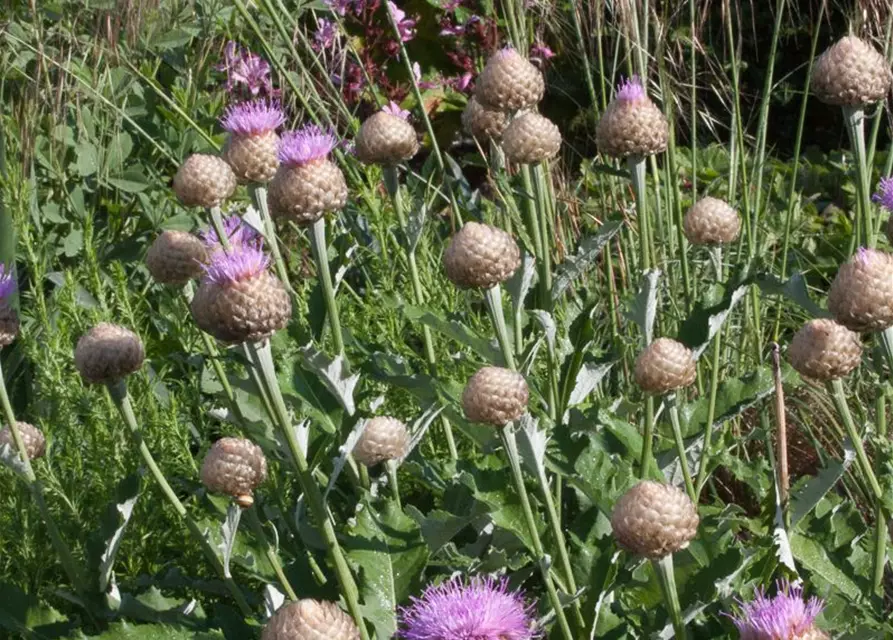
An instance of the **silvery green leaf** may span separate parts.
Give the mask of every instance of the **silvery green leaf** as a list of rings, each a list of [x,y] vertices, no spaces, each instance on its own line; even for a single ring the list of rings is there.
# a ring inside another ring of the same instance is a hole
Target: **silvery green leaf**
[[[685,625],[689,624],[713,603],[705,603],[697,602],[682,612],[682,618]],[[668,622],[657,635],[660,640],[669,640],[675,637],[675,633],[671,622]]]
[[[577,375],[574,387],[571,392],[568,401],[568,407],[572,407],[583,402],[588,395],[593,391],[613,366],[614,362],[585,362],[580,369]]]
[[[774,482],[775,490],[776,508],[774,522],[773,538],[776,548],[776,555],[780,563],[796,574],[797,571],[787,531],[785,527],[784,517],[782,507],[780,500],[780,492],[777,479],[777,474],[773,474],[775,478]]]
[[[543,327],[550,353],[554,353],[556,346],[557,327],[550,313],[542,310],[533,310],[531,313],[540,324]]]
[[[24,478],[26,475],[26,468],[24,463],[16,450],[7,444],[0,446],[0,462]]]
[[[309,419],[306,419],[294,426],[295,437],[302,452],[306,455],[309,442],[310,432],[310,423]]]
[[[136,494],[126,500],[114,506],[117,513],[119,526],[114,531],[111,537],[106,541],[104,549],[100,557],[99,576],[99,588],[100,592],[106,592],[109,585],[114,579],[112,572],[116,556],[122,540],[124,532],[132,516],[134,507],[140,495]]]
[[[640,288],[628,311],[624,315],[629,319],[636,323],[645,339],[645,344],[650,344],[653,339],[653,330],[657,309],[659,293],[658,282],[662,272],[658,269],[651,269],[644,274]]]
[[[512,307],[514,312],[523,308],[524,302],[530,289],[537,278],[536,262],[534,257],[525,251],[522,254],[521,266],[517,269],[510,279],[505,282],[504,286],[510,297],[512,302]]]
[[[256,231],[267,240],[265,224],[258,210],[253,205],[249,205],[242,217],[243,222]]]
[[[415,420],[409,428],[411,434],[412,434],[410,442],[403,456],[398,460],[398,464],[401,464],[421,442],[434,419],[445,409],[441,406],[436,406],[432,405],[427,408],[419,418]]]
[[[385,395],[380,395],[370,401],[369,406],[371,412],[376,412],[384,403],[385,399]]]
[[[284,604],[286,599],[285,595],[281,592],[272,584],[267,584],[264,589],[264,606],[265,618],[269,618]]]
[[[826,318],[831,317],[828,311],[820,307],[810,298],[806,281],[803,275],[799,272],[792,275],[787,281],[783,282],[774,275],[765,274],[758,277],[756,283],[764,293],[772,295],[781,295],[797,304],[815,318]]]
[[[224,574],[227,578],[231,578],[230,562],[241,516],[242,509],[232,501],[228,508],[226,518],[221,526],[222,542],[220,546],[222,552],[223,560]]]
[[[529,413],[525,413],[519,420],[518,439],[518,447],[523,463],[542,481],[547,482],[545,466],[545,457],[548,440],[547,432],[538,428],[538,420],[532,417]]]
[[[368,420],[364,420],[357,421],[357,423],[348,435],[345,441],[339,448],[339,456],[335,459],[332,473],[325,491],[324,497],[327,498],[335,483],[338,477],[347,463],[348,458],[365,430]]]
[[[334,271],[332,275],[333,281],[333,287],[336,292],[349,268],[353,266],[352,256],[359,248],[358,244],[354,242],[345,252],[344,257],[341,263]]]
[[[539,351],[545,343],[545,337],[540,337],[528,348],[528,352],[526,358],[521,363],[519,367],[519,371],[526,376],[531,374],[532,368],[536,361]]]
[[[828,457],[826,466],[820,470],[816,476],[810,478],[791,499],[791,518],[792,526],[795,527],[837,483],[840,478],[845,474],[857,456],[848,437],[843,443],[844,458],[842,462]]]
[[[694,349],[694,358],[699,358],[719,331],[734,308],[746,292],[748,288],[745,284],[736,288],[728,300],[717,313],[710,315],[708,322],[708,332],[707,339],[700,345]]]
[[[559,265],[552,287],[551,296],[553,300],[557,300],[574,280],[584,275],[585,273],[597,259],[603,248],[608,242],[622,227],[622,221],[611,221],[603,224],[595,234],[582,239],[575,255],[567,257],[563,263]]]
[[[427,215],[427,203],[423,203],[417,208],[410,208],[409,214],[407,222],[406,233],[408,249],[411,253],[415,251],[422,236]]]
[[[316,349],[311,343],[301,347],[302,360],[305,368],[319,376],[323,383],[350,416],[355,414],[354,391],[360,377],[359,374],[350,375],[348,371],[345,358],[341,355],[332,360]]]

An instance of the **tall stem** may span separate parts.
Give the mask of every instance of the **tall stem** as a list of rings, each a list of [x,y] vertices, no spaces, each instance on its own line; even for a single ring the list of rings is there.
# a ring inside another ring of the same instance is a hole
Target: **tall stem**
[[[651,394],[647,394],[645,398],[645,424],[641,454],[639,477],[643,479],[648,475],[648,471],[653,457],[653,434],[654,412],[654,398]]]
[[[843,107],[843,112],[846,123],[847,131],[856,161],[856,167],[857,177],[856,184],[859,201],[860,225],[863,235],[858,239],[858,243],[874,248],[876,241],[872,216],[868,170],[866,163],[866,152],[864,136],[864,110],[860,107]]]
[[[285,263],[281,254],[275,226],[269,211],[266,185],[254,183],[249,188],[249,192],[262,220],[266,242],[274,258],[274,267],[278,277],[289,292],[293,292],[289,279]]]
[[[362,640],[370,640],[361,612],[357,587],[337,537],[332,520],[319,487],[313,477],[304,452],[299,445],[286,408],[284,399],[278,384],[271,352],[268,344],[262,347],[252,343],[247,346],[255,366],[260,373],[261,378],[272,401],[277,426],[285,440],[289,454],[297,471],[298,480],[325,542],[350,613],[359,628]]]
[[[551,271],[552,235],[551,231],[552,213],[549,203],[549,192],[546,180],[546,172],[542,163],[532,166],[537,209],[538,213],[538,220],[541,230],[542,267],[541,272],[543,278],[542,289],[543,298],[542,303],[544,309],[551,309],[552,275]]]
[[[545,308],[546,301],[550,293],[545,287],[551,276],[546,273],[546,262],[544,256],[544,243],[542,235],[542,230],[539,220],[537,201],[531,174],[531,169],[529,165],[522,165],[520,171],[525,194],[525,208],[527,229],[533,244],[533,251],[539,272],[540,305]]]
[[[497,336],[498,342],[502,351],[506,366],[510,369],[516,369],[516,365],[511,342],[509,338],[502,305],[501,287],[497,283],[495,286],[485,291],[485,296]]]
[[[388,460],[386,463],[386,468],[393,497],[397,505],[398,509],[402,510],[402,505],[400,495],[397,472],[397,465],[395,460]]]
[[[676,586],[673,559],[672,553],[658,560],[652,561],[658,576],[667,607],[671,616],[675,640],[686,640],[687,634],[682,614]]]
[[[344,351],[344,345],[340,322],[333,284],[329,267],[325,228],[325,217],[321,217],[312,224],[310,239],[313,256],[316,263],[327,311],[327,315],[335,347],[336,354],[343,355]]]
[[[276,575],[290,600],[297,601],[298,597],[284,572],[278,555],[275,550],[269,543],[267,539],[257,512],[258,507],[255,505],[248,509],[248,521],[257,541],[261,546]]]
[[[644,158],[637,156],[630,156],[627,161],[636,201],[636,211],[639,228],[641,256],[640,270],[644,272],[651,268],[650,235],[650,222],[648,215],[645,186],[645,173],[646,167]]]
[[[696,491],[694,501],[696,501],[706,481],[708,464],[712,453],[712,440],[713,424],[715,419],[718,388],[720,376],[722,345],[722,330],[719,329],[713,339],[713,349],[711,367],[711,375],[707,417],[704,429],[702,448],[695,487]],[[721,247],[715,247],[712,256],[716,272],[716,280],[718,284],[723,281],[722,252]]]
[[[697,501],[697,493],[693,485],[683,438],[679,418],[676,393],[673,393],[666,398],[668,411],[674,435],[674,439],[686,490],[693,503]]]
[[[198,525],[190,515],[166,479],[143,439],[130,399],[125,380],[107,386],[111,398],[118,409],[145,464],[164,495],[200,546],[210,563],[233,597],[242,614],[251,618],[253,614],[242,592],[231,577],[227,576],[223,565],[215,550]]]

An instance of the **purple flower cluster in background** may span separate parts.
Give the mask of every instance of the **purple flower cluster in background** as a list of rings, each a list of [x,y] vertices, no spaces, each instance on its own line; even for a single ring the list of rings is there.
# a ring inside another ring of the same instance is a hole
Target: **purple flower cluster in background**
[[[233,42],[229,42],[226,46],[224,52],[224,60],[216,69],[227,74],[226,87],[228,92],[243,99],[248,99],[262,97],[275,97],[278,93],[273,87],[270,72],[270,66],[268,62],[259,56]]]
[[[238,215],[231,215],[223,221],[223,229],[233,253],[237,253],[245,249],[261,250],[263,246],[263,238],[258,231],[249,225]],[[222,244],[215,230],[212,226],[206,231],[200,233],[201,238],[205,244],[212,252],[212,257],[224,253]]]
[[[402,10],[391,0],[387,0],[388,11],[396,24],[400,37],[403,42],[407,42],[413,39],[415,35],[415,28],[417,23],[416,19],[408,18],[406,13]]]
[[[14,294],[17,288],[16,281],[11,269],[9,269],[2,263],[0,263],[0,301],[2,301]]]
[[[297,130],[287,132],[282,135],[278,153],[279,159],[284,165],[303,165],[313,161],[326,158],[338,144],[338,140],[331,132],[325,131],[315,125],[307,125]]]
[[[740,612],[732,618],[739,631],[741,640],[787,640],[799,637],[811,629],[817,617],[825,606],[821,599],[814,597],[804,602],[801,586],[792,586],[786,580],[779,583],[778,592],[774,597],[767,597],[765,591],[761,588],[757,590],[754,600],[747,603],[739,603]]]

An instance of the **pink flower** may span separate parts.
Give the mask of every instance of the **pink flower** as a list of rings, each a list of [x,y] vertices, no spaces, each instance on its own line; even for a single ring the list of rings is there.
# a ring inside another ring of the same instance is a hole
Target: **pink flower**
[[[326,49],[333,47],[338,34],[337,25],[333,22],[321,17],[318,21],[318,27],[314,37],[314,42],[318,47]]]
[[[228,254],[221,251],[212,256],[209,264],[203,267],[205,272],[204,281],[220,285],[226,285],[250,279],[259,275],[270,266],[270,258],[258,246],[248,246],[239,251]]]
[[[325,0],[326,6],[332,11],[342,16],[345,16],[348,10],[353,3],[353,0]]]
[[[397,103],[391,101],[380,110],[384,112],[400,118],[404,120],[408,120],[410,116],[410,112],[401,108]]]
[[[0,263],[0,302],[1,302],[13,295],[17,288],[16,281],[11,269],[6,267],[3,263]]]
[[[441,24],[442,28],[439,35],[443,36],[452,37],[460,36],[464,33],[465,29],[465,25],[454,25],[448,20]]]
[[[270,76],[270,65],[266,60],[246,49],[242,49],[237,43],[230,41],[226,46],[224,52],[224,60],[216,69],[227,73],[227,91],[234,93],[244,89],[251,97],[268,96],[274,96],[275,94]]]
[[[530,58],[537,61],[541,64],[553,58],[556,54],[546,45],[538,41],[530,50]]]
[[[244,222],[240,215],[233,215],[223,220],[223,231],[227,238],[233,253],[239,252],[247,248],[260,250],[263,246],[263,237],[252,227]],[[201,238],[213,255],[224,253],[223,248],[215,229],[211,227],[206,231],[199,233]]]
[[[412,67],[413,71],[413,75],[416,82],[420,89],[429,89],[437,87],[439,84],[438,82],[424,81],[422,75],[420,66],[418,62],[415,62]]]
[[[227,108],[224,116],[220,121],[222,128],[231,133],[239,135],[257,135],[273,131],[282,125],[285,121],[285,117],[280,105],[277,101],[271,101],[264,99],[250,101],[234,104]]]
[[[638,76],[635,75],[628,79],[622,80],[617,89],[616,99],[625,102],[632,102],[648,98]]]
[[[413,39],[415,35],[415,28],[418,21],[406,17],[406,13],[402,10],[391,0],[387,0],[387,4],[388,10],[397,27],[400,37],[403,42],[407,42]]]
[[[461,0],[444,0],[441,6],[442,10],[447,11],[453,11],[461,6]]]
[[[880,179],[878,187],[878,192],[873,195],[872,200],[888,211],[893,212],[893,177],[885,177]]]
[[[278,154],[279,160],[285,165],[303,165],[313,161],[326,158],[339,143],[332,133],[324,131],[316,125],[308,125],[297,130],[284,133],[281,138]]]
[[[787,581],[780,581],[777,596],[767,597],[764,589],[758,589],[754,600],[747,603],[739,603],[740,609],[738,615],[732,616],[733,621],[738,629],[742,640],[786,640],[790,638],[798,638],[813,629],[814,620],[821,612],[825,603],[815,596],[804,602],[801,586],[792,587]]]
[[[466,91],[469,87],[471,83],[474,76],[473,72],[467,72],[458,78],[454,79],[451,83],[458,91],[462,92]]]

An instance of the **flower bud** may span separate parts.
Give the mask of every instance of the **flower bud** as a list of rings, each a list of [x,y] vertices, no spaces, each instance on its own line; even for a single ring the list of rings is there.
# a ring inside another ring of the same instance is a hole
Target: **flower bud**
[[[504,426],[508,423],[521,417],[526,410],[529,397],[529,390],[523,375],[510,369],[489,366],[479,369],[469,380],[462,394],[463,411],[468,420],[497,426]]]
[[[140,369],[145,358],[143,345],[139,337],[133,332],[121,326],[104,322],[95,326],[78,340],[74,355],[75,364],[84,382],[96,384],[112,384],[135,372]]]
[[[481,105],[491,110],[511,112],[534,107],[544,97],[545,87],[543,76],[539,69],[528,60],[522,57],[515,49],[508,47],[492,55],[476,81],[475,97]]]
[[[361,436],[353,450],[353,456],[359,462],[369,467],[384,461],[400,459],[406,452],[409,442],[408,432],[404,423],[394,418],[386,416],[380,416],[368,420]]]
[[[861,332],[872,332],[881,331],[893,325],[893,257],[886,253],[874,249],[860,248],[852,258],[841,266],[829,292],[828,307],[835,320],[852,331]]]
[[[659,338],[651,343],[638,357],[635,364],[634,376],[637,383],[644,392],[654,394],[662,394],[691,385],[695,380],[697,372],[695,360],[692,351],[679,342],[668,338]]]
[[[804,376],[823,381],[831,380],[845,376],[859,365],[861,361],[862,349],[858,334],[829,319],[815,319],[808,322],[797,331],[788,350],[788,357],[794,369]]]
[[[356,156],[362,162],[368,164],[395,165],[402,161],[410,159],[417,153],[419,146],[415,130],[406,118],[397,115],[392,107],[385,107],[391,110],[383,110],[374,114],[363,123],[356,137]]]
[[[360,634],[353,620],[332,602],[303,599],[296,602],[285,604],[274,614],[265,627],[262,634],[262,640],[359,640]]]
[[[285,117],[278,103],[261,99],[248,102],[237,103],[229,107],[221,123],[223,128],[230,133],[222,156],[231,167],[238,180],[243,183],[266,183],[273,177],[279,165],[278,150],[280,140],[275,130],[284,123]]]
[[[488,289],[510,278],[520,265],[520,251],[516,242],[508,233],[494,226],[473,222],[468,222],[454,235],[445,251],[443,260],[447,277],[459,288],[481,288]]]
[[[611,518],[611,522],[615,539],[620,546],[630,552],[652,559],[658,559],[687,547],[689,543],[697,534],[699,519],[695,505],[685,492],[674,486],[652,481],[642,481],[623,494],[615,505]]]
[[[693,205],[686,214],[683,221],[684,234],[691,243],[697,245],[719,245],[728,244],[737,239],[742,225],[738,213],[724,201],[713,197],[705,197]]]
[[[513,119],[504,132],[502,145],[506,156],[509,161],[516,164],[534,164],[553,159],[559,152],[562,139],[558,127],[548,119],[536,113],[529,112]]]
[[[261,448],[249,440],[240,438],[224,437],[214,443],[204,459],[201,469],[201,481],[209,491],[230,495],[241,508],[249,508],[253,503],[253,492],[267,477],[267,462]]]
[[[891,74],[890,67],[882,54],[869,44],[855,36],[846,36],[839,40],[816,59],[812,72],[811,87],[813,93],[824,103],[839,106],[860,107],[883,100],[891,86]]]
[[[181,165],[174,178],[174,190],[181,203],[186,206],[198,206],[208,208],[216,207],[231,196],[237,184],[236,176],[228,163],[219,157],[205,154],[193,154]]]
[[[483,143],[491,139],[499,141],[508,123],[508,117],[505,112],[498,110],[491,110],[481,105],[476,98],[471,96],[462,115],[462,123],[465,130],[479,141]]]
[[[187,232],[171,230],[166,230],[159,235],[150,247],[147,253],[146,260],[147,268],[154,279],[161,284],[180,286],[202,274],[202,265],[208,261],[208,252],[204,243],[198,238]]]
[[[41,431],[36,427],[28,423],[22,422],[17,422],[16,425],[22,440],[29,460],[35,460],[43,457],[46,451],[46,442],[45,437]],[[0,433],[0,449],[3,445],[7,445],[15,452],[16,446],[10,426],[5,426]]]
[[[663,114],[648,96],[638,78],[635,76],[619,87],[616,97],[608,106],[597,126],[596,135],[598,148],[601,152],[616,158],[626,158],[630,156],[648,156],[664,151],[667,147],[669,136],[668,122]]]

